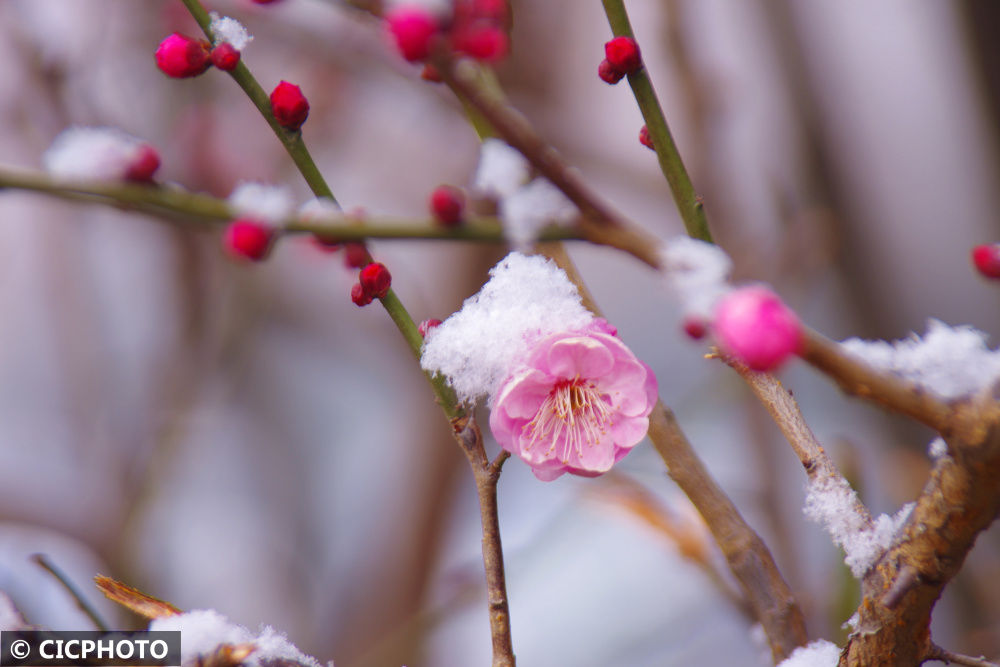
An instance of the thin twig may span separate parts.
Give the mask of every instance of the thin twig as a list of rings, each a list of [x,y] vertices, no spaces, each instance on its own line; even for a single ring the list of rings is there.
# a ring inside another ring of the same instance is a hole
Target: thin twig
[[[1000,667],[997,663],[986,659],[985,656],[973,657],[952,652],[935,645],[933,645],[927,656],[927,659],[939,660],[949,664],[954,664],[969,667]]]
[[[482,530],[482,549],[487,588],[488,609],[493,651],[493,667],[514,667],[515,661],[512,645],[509,608],[506,588],[504,563],[499,524],[497,498],[497,486],[502,466],[509,456],[502,452],[491,463],[487,458],[481,430],[473,418],[463,417],[452,421],[454,434],[468,460],[475,479],[480,507]]]
[[[646,68],[644,66],[628,75],[628,80],[651,137],[661,170],[669,186],[688,235],[708,242],[712,242],[702,200],[695,190],[669,128]],[[601,0],[611,28],[615,36],[626,36],[634,39],[634,33],[623,0]]]
[[[31,556],[31,560],[49,573],[61,584],[75,601],[79,609],[88,617],[97,629],[103,631],[108,631],[109,627],[94,607],[88,602],[79,590],[60,569],[44,554],[38,553]]]

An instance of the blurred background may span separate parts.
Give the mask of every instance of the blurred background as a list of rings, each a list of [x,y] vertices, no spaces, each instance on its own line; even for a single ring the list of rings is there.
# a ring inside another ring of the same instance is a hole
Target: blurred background
[[[123,212],[0,191],[0,587],[32,623],[61,630],[90,627],[63,589],[27,557],[47,553],[120,628],[137,622],[99,598],[89,579],[106,573],[186,609],[213,608],[250,627],[271,623],[307,652],[342,667],[488,664],[490,651],[475,490],[464,460],[406,346],[380,307],[357,309],[348,296],[356,274],[304,241],[283,243],[262,266],[237,265],[222,255],[216,234]],[[972,245],[1000,240],[997,157],[1000,138],[1000,6],[990,0],[935,2],[841,0],[638,0],[628,4],[645,61],[719,241],[734,257],[738,280],[767,280],[815,327],[829,335],[897,338],[924,331],[928,317],[1000,333],[1000,291],[976,277],[967,256]],[[696,517],[647,443],[604,478],[540,483],[519,460],[508,462],[499,489],[515,649],[519,665],[765,665],[766,647],[739,606]],[[194,80],[170,80],[157,71],[151,53],[172,30],[199,34],[178,0],[4,0],[0,5],[0,165],[35,169],[55,135],[71,124],[117,126],[156,145],[163,156],[160,178],[223,197],[242,179],[285,184],[304,202],[310,193],[262,119],[230,79],[214,69]],[[299,84],[313,106],[303,136],[341,203],[377,214],[423,217],[430,190],[440,183],[466,184],[477,160],[477,140],[445,89],[425,82],[392,52],[374,21],[335,0],[284,0],[265,7],[246,0],[216,0],[208,8],[236,17],[256,36],[243,58],[267,90],[283,79]],[[796,459],[739,379],[679,333],[677,310],[654,273],[616,251],[574,243],[569,250],[620,336],[657,372],[662,394],[713,473],[770,546],[808,616],[810,636],[844,642],[843,624],[857,603],[857,587],[824,532],[801,516],[805,477]],[[598,2],[514,0],[513,52],[498,73],[513,102],[615,208],[664,239],[683,230],[653,155],[636,140],[642,119],[626,85],[608,87],[595,74],[610,32]],[[782,373],[814,430],[875,512],[892,512],[916,496],[927,477],[929,432],[841,396],[825,378],[794,362]],[[480,286],[504,247],[383,241],[372,246],[416,320],[446,317]],[[936,643],[969,654],[1000,655],[1000,533],[984,533],[934,613]]]

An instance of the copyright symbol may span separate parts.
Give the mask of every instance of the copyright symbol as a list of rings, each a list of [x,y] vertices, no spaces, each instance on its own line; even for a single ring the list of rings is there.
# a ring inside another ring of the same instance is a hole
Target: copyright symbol
[[[12,642],[10,646],[10,652],[13,657],[17,659],[24,659],[30,654],[30,645],[28,641],[21,639]]]

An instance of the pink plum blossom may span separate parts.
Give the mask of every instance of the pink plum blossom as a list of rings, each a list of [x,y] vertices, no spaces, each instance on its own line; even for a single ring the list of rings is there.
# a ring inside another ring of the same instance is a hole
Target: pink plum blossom
[[[775,293],[763,285],[752,285],[734,290],[725,296],[719,303],[716,309],[713,330],[717,341],[723,350],[756,371],[770,371],[782,364],[787,358],[800,350],[802,339],[801,325],[795,313],[785,305]]]
[[[649,422],[648,417],[657,399],[657,382],[651,369],[637,358],[615,335],[615,330],[602,320],[596,320],[582,330],[557,333],[542,337],[534,343],[524,359],[513,367],[495,394],[490,419],[491,430],[501,446],[524,460],[540,480],[550,481],[566,473],[592,477],[605,473],[645,437]]]

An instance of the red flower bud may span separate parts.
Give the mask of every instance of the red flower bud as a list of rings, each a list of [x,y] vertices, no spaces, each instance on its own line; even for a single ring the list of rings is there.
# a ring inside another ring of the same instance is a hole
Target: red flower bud
[[[655,151],[655,147],[649,132],[647,125],[644,124],[640,130],[639,135],[639,142],[643,145],[650,149]]]
[[[170,77],[179,78],[193,77],[202,74],[211,64],[208,51],[209,43],[203,40],[197,40],[175,32],[161,42],[155,53],[155,58],[158,68]]]
[[[359,282],[367,295],[374,297],[382,298],[386,296],[391,285],[391,275],[383,263],[370,263],[360,270],[359,277]]]
[[[257,221],[248,219],[239,219],[230,223],[223,236],[223,245],[227,252],[234,257],[258,261],[266,257],[274,239],[274,229]]]
[[[291,130],[298,130],[308,117],[310,106],[299,86],[290,83],[282,80],[274,89],[270,96],[271,110],[279,125]]]
[[[225,71],[233,71],[240,61],[241,53],[228,42],[223,42],[214,47],[210,54],[212,64],[219,69]]]
[[[694,340],[700,340],[706,335],[708,328],[707,322],[703,318],[696,316],[687,316],[683,321],[682,326],[684,333]]]
[[[441,185],[432,192],[430,200],[430,210],[437,221],[448,228],[461,224],[465,201],[464,195],[460,189],[449,185]]]
[[[402,56],[408,61],[413,62],[425,59],[430,53],[432,37],[438,32],[438,24],[434,16],[422,8],[402,6],[388,13],[385,17],[387,28]]]
[[[359,283],[355,283],[352,287],[350,295],[353,303],[358,306],[361,307],[368,305],[373,301],[373,297],[364,290],[363,286]]]
[[[973,263],[981,274],[986,277],[994,279],[1000,279],[1000,243],[977,245],[972,251],[971,255]]]
[[[356,242],[344,243],[345,259],[345,263],[348,268],[361,268],[370,263],[367,249],[363,243]]]
[[[616,68],[606,59],[600,63],[598,70],[599,77],[611,86],[619,82],[626,74]]]
[[[425,338],[430,330],[440,325],[443,322],[439,319],[428,319],[421,322],[418,327],[418,331],[421,337]]]
[[[453,45],[456,50],[480,61],[491,63],[499,61],[508,53],[508,34],[498,26],[486,23],[476,23],[457,30],[453,37]]]
[[[616,37],[605,44],[605,51],[607,60],[615,69],[626,74],[631,74],[640,68],[642,64],[639,48],[634,39],[624,36]]]
[[[136,156],[128,166],[124,175],[125,180],[142,183],[150,183],[155,172],[159,167],[161,163],[159,155],[155,148],[148,144],[143,143],[138,147]]]

